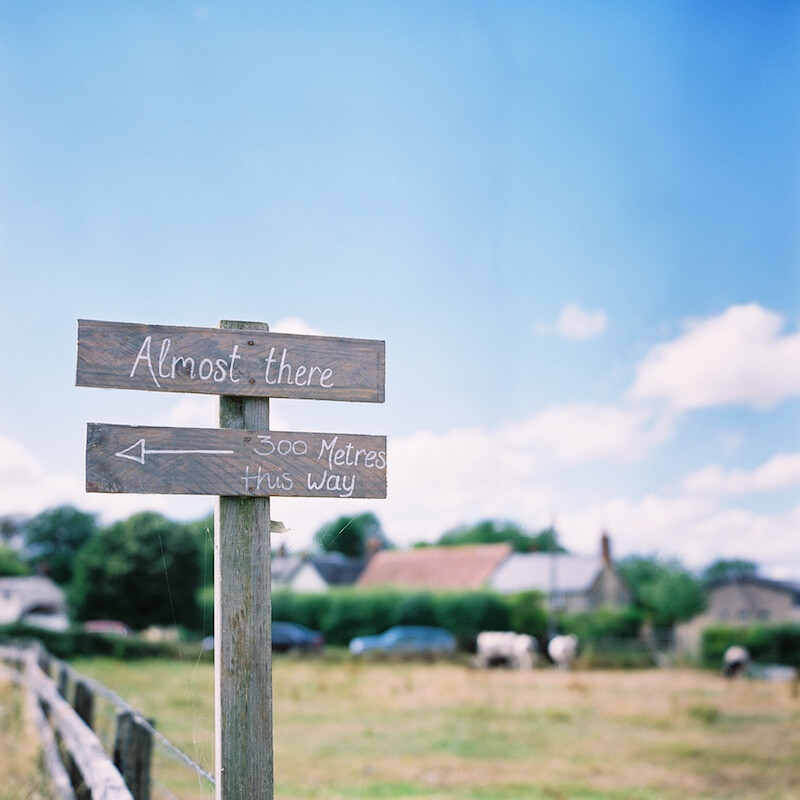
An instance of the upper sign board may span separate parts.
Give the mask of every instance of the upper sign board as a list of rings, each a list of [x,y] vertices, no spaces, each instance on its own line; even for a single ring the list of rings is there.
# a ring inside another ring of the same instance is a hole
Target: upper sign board
[[[382,498],[386,497],[386,440],[385,436],[224,429],[141,427],[90,423],[87,429],[86,488],[89,492],[303,497]]]
[[[78,335],[77,386],[226,395],[375,402],[383,402],[385,395],[385,341],[273,333],[261,331],[187,327],[79,320]]]

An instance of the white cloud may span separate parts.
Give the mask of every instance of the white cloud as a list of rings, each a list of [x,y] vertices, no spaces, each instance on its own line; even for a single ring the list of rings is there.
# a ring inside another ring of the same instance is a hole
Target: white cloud
[[[587,311],[575,304],[568,304],[561,311],[556,324],[557,331],[565,338],[572,339],[586,339],[594,337],[604,332],[607,326],[607,315],[603,310],[593,311]]]
[[[553,407],[543,410],[524,422],[506,427],[501,433],[502,438],[532,447],[548,458],[560,463],[573,464],[600,459],[627,461],[641,456],[653,446],[666,440],[672,431],[671,421],[668,415],[656,415],[647,409],[585,403]]]
[[[77,497],[84,492],[81,478],[71,474],[51,473],[16,441],[0,436],[0,484],[3,488],[0,498],[0,515],[10,515],[14,514],[33,515],[46,508],[74,502]]]
[[[771,407],[792,396],[800,396],[800,333],[782,334],[784,317],[755,304],[731,306],[720,316],[688,323],[684,334],[675,340],[656,346],[638,366],[635,381],[629,395],[632,401],[664,401],[677,410],[697,409],[726,404],[743,404],[763,409]]]
[[[182,395],[167,411],[166,420],[167,426],[178,427],[215,427],[217,423],[217,398],[209,395]]]
[[[325,335],[322,331],[312,326],[299,317],[287,317],[270,326],[270,332],[308,335]]]
[[[548,336],[555,333],[566,339],[582,340],[592,338],[604,332],[607,327],[608,320],[605,312],[601,310],[593,311],[588,311],[575,304],[568,304],[561,309],[555,324],[550,322],[542,321],[535,323],[534,330],[537,335]]]
[[[731,496],[759,492],[770,492],[800,486],[800,453],[793,454],[777,454],[754,470],[750,471],[740,470],[725,472],[717,466],[710,466],[687,476],[683,483],[684,490],[690,493],[723,496]]]

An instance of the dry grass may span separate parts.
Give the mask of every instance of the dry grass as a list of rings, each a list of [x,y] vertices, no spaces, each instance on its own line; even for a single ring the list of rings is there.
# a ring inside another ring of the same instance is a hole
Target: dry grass
[[[43,773],[36,733],[28,722],[24,709],[24,695],[20,688],[0,678],[0,777],[0,800],[50,800],[47,783]]]
[[[366,664],[278,659],[274,667],[276,797],[282,800],[370,798],[458,800],[682,800],[696,798],[735,800],[795,800],[800,797],[800,703],[785,684],[748,681],[729,684],[716,675],[684,670],[629,672],[482,672],[455,664]],[[152,662],[124,665],[104,660],[77,664],[156,718],[159,729],[211,771],[213,669],[207,665],[183,665]],[[171,771],[158,778],[182,798],[211,798],[212,792],[190,777],[175,785]]]

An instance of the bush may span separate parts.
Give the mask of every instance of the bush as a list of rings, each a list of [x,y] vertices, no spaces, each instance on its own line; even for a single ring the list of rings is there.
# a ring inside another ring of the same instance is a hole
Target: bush
[[[575,634],[583,645],[604,640],[634,640],[638,639],[642,621],[642,611],[630,606],[622,608],[601,608],[593,611],[564,615],[560,618],[560,623],[565,633]]]
[[[462,647],[471,648],[480,630],[505,630],[509,628],[511,604],[508,598],[489,592],[472,592],[437,594],[429,592],[404,592],[396,590],[379,590],[367,591],[349,588],[332,589],[324,594],[298,594],[288,591],[278,591],[273,596],[273,618],[302,624],[322,632],[330,644],[347,645],[353,636],[378,634],[395,625],[431,625],[443,627],[454,633]]]
[[[516,632],[529,634],[538,638],[544,638],[547,632],[548,614],[544,604],[544,595],[537,591],[527,591],[508,596],[510,629]]]
[[[436,616],[437,624],[451,631],[456,637],[462,649],[474,649],[478,632],[489,630],[508,630],[510,622],[510,607],[507,598],[491,592],[471,592],[469,593],[450,593],[437,596],[436,605]]]
[[[401,596],[398,592],[380,591],[366,593],[355,590],[343,589],[330,592],[330,604],[322,620],[321,630],[329,643],[345,645],[355,636],[377,634],[396,624],[396,614]]]
[[[776,663],[800,667],[800,624],[787,624],[774,625],[727,626],[719,625],[704,629],[701,640],[701,662],[708,667],[718,669],[722,663],[723,654],[728,647],[735,644],[745,646],[750,653],[752,660],[759,663]]]
[[[106,656],[122,659],[132,659],[158,657],[179,657],[183,646],[173,642],[154,643],[143,640],[136,636],[128,637],[91,633],[78,628],[71,628],[64,632],[51,631],[21,624],[0,626],[0,641],[15,645],[22,641],[37,641],[52,655],[65,661],[77,657]]]

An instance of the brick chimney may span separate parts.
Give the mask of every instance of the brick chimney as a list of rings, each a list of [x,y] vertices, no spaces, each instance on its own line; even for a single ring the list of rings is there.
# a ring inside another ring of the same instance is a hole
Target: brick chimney
[[[611,566],[611,545],[610,538],[607,532],[605,530],[601,537],[601,556],[604,566]]]

